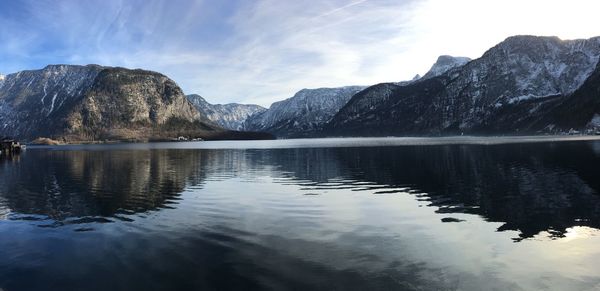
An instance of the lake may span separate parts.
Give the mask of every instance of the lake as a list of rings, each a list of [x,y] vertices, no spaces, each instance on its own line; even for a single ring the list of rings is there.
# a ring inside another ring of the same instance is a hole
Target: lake
[[[600,142],[592,138],[491,138],[459,137],[455,138],[417,138],[335,139],[61,146],[32,146],[19,156],[0,160],[0,290],[27,290],[600,290]]]

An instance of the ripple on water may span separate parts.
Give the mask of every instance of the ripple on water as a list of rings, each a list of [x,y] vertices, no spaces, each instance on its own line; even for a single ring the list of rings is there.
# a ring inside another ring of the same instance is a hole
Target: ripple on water
[[[499,290],[545,289],[592,290],[600,280],[598,238],[600,200],[596,152],[588,144],[547,146],[538,145],[321,148],[262,150],[129,149],[81,151],[77,150],[31,150],[18,161],[0,168],[0,282],[8,282],[8,290],[41,289],[50,282],[71,288],[96,286],[102,289],[357,289],[361,290],[442,289],[477,290],[484,286]]]

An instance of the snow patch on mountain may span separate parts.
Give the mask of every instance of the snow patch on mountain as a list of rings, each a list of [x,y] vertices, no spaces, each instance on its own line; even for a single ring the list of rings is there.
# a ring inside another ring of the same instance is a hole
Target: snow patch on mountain
[[[540,96],[531,94],[520,96],[512,97],[506,100],[508,104],[513,104],[525,101],[529,101],[530,100],[547,98],[552,97],[559,96],[560,94],[561,93],[557,92],[553,94]]]
[[[52,99],[51,104],[50,110],[48,111],[47,115],[50,115],[54,109],[55,102],[58,95],[58,93],[55,93]]]
[[[590,121],[588,125],[590,127],[594,127],[599,128],[600,126],[600,114],[596,113]]]

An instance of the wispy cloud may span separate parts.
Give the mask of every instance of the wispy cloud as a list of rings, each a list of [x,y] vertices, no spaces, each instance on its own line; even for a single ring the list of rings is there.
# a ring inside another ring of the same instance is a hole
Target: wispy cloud
[[[338,12],[346,9],[363,3],[369,1],[367,0],[363,0],[359,1],[356,1],[331,10],[322,14],[317,16],[316,18],[318,18],[328,16],[334,14]]]
[[[556,0],[506,1],[445,0],[338,0],[308,1],[258,0],[254,1],[120,0],[95,1],[89,0],[32,0],[6,2],[0,13],[0,72],[7,73],[25,69],[39,68],[51,63],[97,64],[144,68],[163,72],[179,83],[187,93],[199,93],[212,102],[250,102],[264,105],[288,97],[301,88],[363,84],[404,80],[427,70],[439,54],[450,54],[477,57],[492,45],[513,34],[552,34],[567,38],[600,35],[600,28],[595,23],[595,13],[600,7],[592,1],[574,0],[566,4]]]

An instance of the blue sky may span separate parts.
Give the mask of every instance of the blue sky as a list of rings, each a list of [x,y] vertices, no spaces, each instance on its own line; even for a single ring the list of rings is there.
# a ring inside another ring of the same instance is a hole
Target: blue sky
[[[285,0],[93,0],[18,1],[0,0],[0,72],[5,74],[27,69],[39,69],[48,64],[96,64],[157,70],[174,79],[186,93],[198,93],[214,103],[238,102],[255,103],[267,106],[272,102],[289,97],[302,88],[329,87],[347,85],[367,85],[389,81],[401,81],[425,72],[440,54],[477,58],[487,49],[510,35],[520,34],[555,35],[565,39],[590,37],[600,35],[596,14],[600,7],[597,1],[519,0],[490,1],[472,0],[325,0],[321,1]]]

